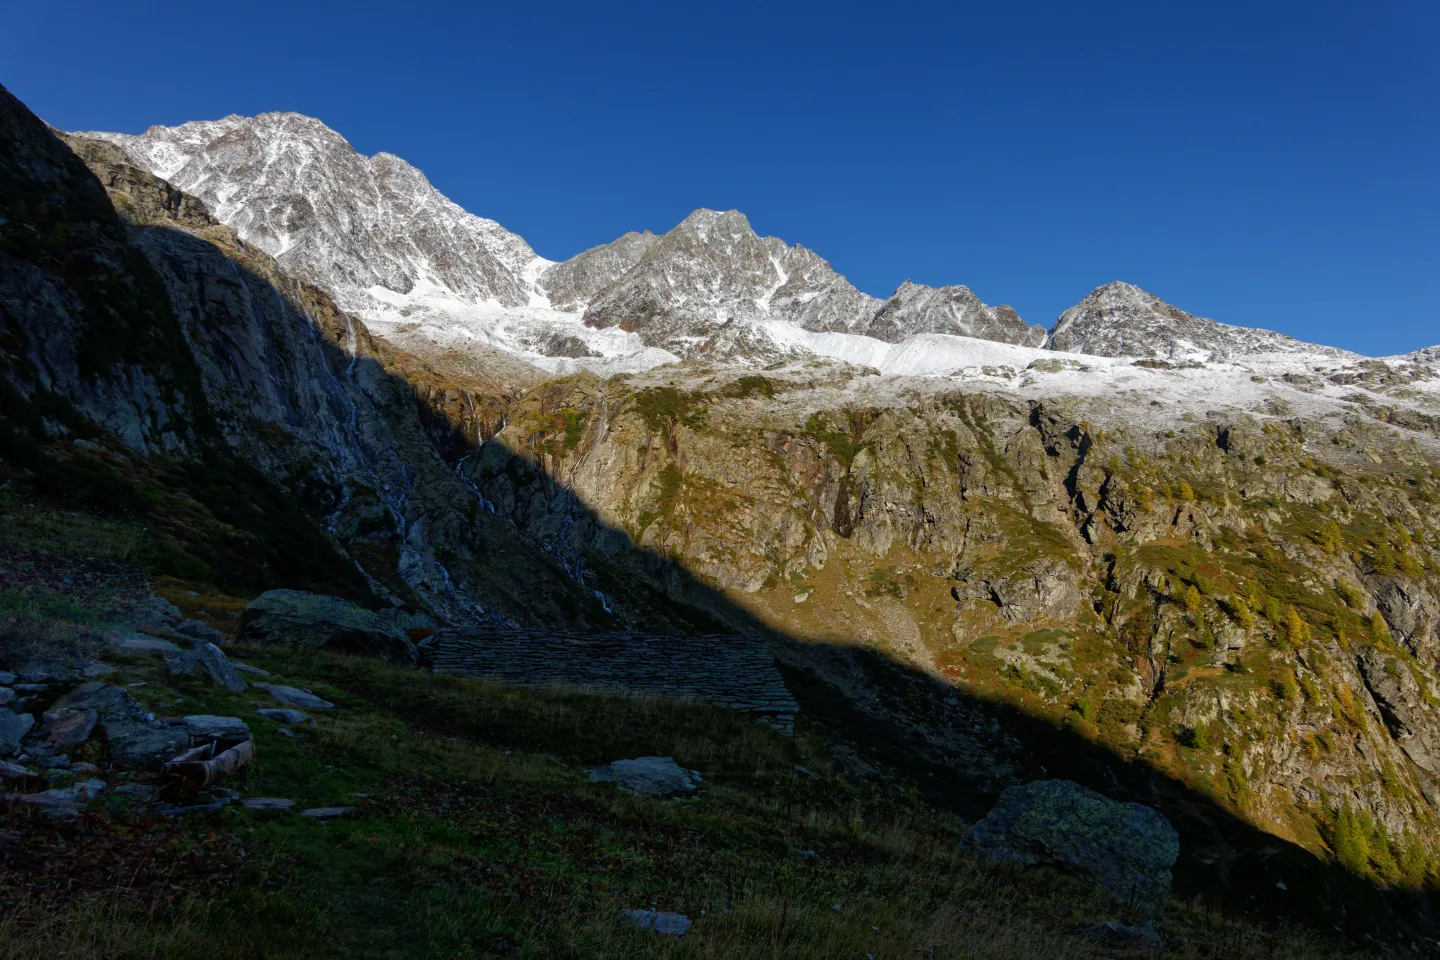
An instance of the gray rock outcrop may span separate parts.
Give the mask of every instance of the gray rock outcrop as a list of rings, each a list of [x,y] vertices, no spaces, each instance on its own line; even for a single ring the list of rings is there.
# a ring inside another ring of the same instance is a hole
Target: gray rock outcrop
[[[246,606],[242,612],[237,639],[244,643],[260,645],[286,644],[308,648],[326,648],[377,655],[396,660],[414,660],[414,649],[402,631],[374,612],[339,598],[300,591],[279,589],[268,591]]]
[[[1141,804],[1116,802],[1078,784],[1061,780],[1046,780],[1005,789],[992,811],[966,834],[960,848],[988,859],[1025,865],[1052,865],[1103,887],[1121,901],[1155,905],[1168,895],[1172,880],[1170,871],[1179,855],[1179,834],[1162,814]]]
[[[334,708],[334,704],[315,695],[309,691],[285,685],[265,684],[256,683],[255,687],[269,692],[274,699],[283,704],[290,706],[314,710],[322,710]]]
[[[6,709],[0,709],[0,756],[8,756],[17,750],[22,740],[35,725],[34,716],[28,713],[18,714]]]
[[[202,673],[217,685],[231,692],[243,692],[247,686],[227,657],[213,642],[200,642],[191,650],[179,653],[167,659],[167,666],[171,676],[194,676]]]
[[[606,766],[589,771],[590,782],[612,782],[622,789],[630,792],[660,797],[693,793],[701,781],[699,772],[682,768],[671,757],[643,757],[634,759],[614,761]]]

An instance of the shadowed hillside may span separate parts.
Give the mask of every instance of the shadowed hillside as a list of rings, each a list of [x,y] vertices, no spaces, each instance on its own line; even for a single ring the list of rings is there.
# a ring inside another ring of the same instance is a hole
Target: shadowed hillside
[[[1392,473],[1299,474],[1306,426],[1201,425],[1164,439],[1169,459],[1126,449],[1061,406],[1015,404],[989,395],[916,396],[873,407],[810,401],[856,375],[828,368],[785,378],[679,371],[676,381],[573,378],[520,393],[443,371],[372,337],[317,290],[291,281],[164,185],[82,145],[128,222],[71,150],[5,94],[0,281],[4,355],[0,477],[7,485],[7,563],[17,571],[97,562],[64,546],[87,525],[133,532],[134,546],[107,558],[140,582],[163,576],[221,609],[270,586],[297,587],[433,612],[444,620],[765,635],[802,710],[796,742],[786,743],[702,711],[556,695],[565,729],[615,725],[607,740],[571,744],[541,716],[506,721],[507,694],[341,659],[281,655],[283,671],[338,690],[355,712],[306,741],[262,740],[277,759],[255,776],[319,796],[325,779],[419,804],[372,812],[379,844],[423,886],[451,886],[446,850],[505,840],[502,822],[533,843],[543,821],[570,818],[635,842],[649,830],[666,837],[624,869],[608,863],[585,889],[585,922],[599,924],[608,887],[653,891],[682,839],[719,857],[728,843],[784,876],[796,841],[827,837],[845,871],[809,888],[794,909],[819,916],[835,887],[899,870],[868,896],[903,900],[917,853],[937,890],[980,869],[953,855],[957,818],[977,820],[1007,784],[1057,776],[1160,809],[1182,833],[1175,894],[1250,925],[1277,918],[1396,942],[1433,934],[1430,851],[1412,877],[1385,844],[1415,835],[1433,852],[1423,750],[1428,689],[1433,651],[1394,593],[1414,599],[1432,579],[1427,534],[1405,541],[1370,516],[1431,502],[1434,465],[1366,435],[1352,438]],[[1310,772],[1328,756],[1370,819],[1367,862],[1342,865],[1327,857],[1327,793],[1284,807],[1254,803],[1242,776],[1250,747],[1324,710]],[[590,820],[577,766],[629,752],[686,752],[721,769],[724,804],[711,820],[627,800]],[[308,885],[344,900],[364,832],[345,831],[336,844],[279,830],[249,835],[232,810],[214,824],[270,849],[285,876],[245,874],[252,903],[185,921],[286,914],[304,923]],[[503,927],[572,910],[564,868],[531,861],[501,889],[466,873],[454,886],[485,891],[484,915]],[[1011,897],[1034,948],[1069,939],[1076,922],[1044,926],[1049,909],[1076,894],[1051,877],[981,875]],[[780,945],[792,894],[748,879],[734,943]],[[838,851],[847,804],[919,824],[881,858],[862,835],[850,860]],[[459,789],[455,769],[481,771],[497,790],[470,821],[432,810],[431,800]],[[519,781],[544,812],[508,819],[503,749],[521,752]],[[71,610],[40,617],[14,597],[18,622],[76,620],[76,643],[104,619]],[[182,693],[216,711],[250,711],[255,704],[182,683]],[[810,750],[826,759],[816,798],[791,781]],[[412,854],[397,821],[423,808],[433,831]],[[1242,705],[1236,716],[1184,713],[1219,691]],[[1196,913],[1169,906],[1168,921],[1202,941]],[[1295,816],[1282,837],[1255,824],[1273,809]],[[1322,509],[1319,481],[1343,492],[1347,511]],[[417,760],[384,745],[403,736],[427,744]],[[722,882],[709,875],[698,901],[723,906]],[[779,933],[758,917],[767,898],[780,900]],[[145,664],[126,664],[127,677],[170,684]],[[122,844],[152,829],[120,819]],[[770,428],[764,409],[792,419],[790,433]],[[806,804],[835,823],[804,828]],[[66,597],[65,573],[38,586]],[[1187,722],[1143,724],[1174,708]],[[776,809],[788,818],[778,834],[763,825]],[[1391,489],[1416,488],[1402,508]]]

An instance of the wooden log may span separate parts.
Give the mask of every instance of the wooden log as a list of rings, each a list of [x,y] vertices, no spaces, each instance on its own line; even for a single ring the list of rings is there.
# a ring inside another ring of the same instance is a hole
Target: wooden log
[[[254,756],[254,741],[248,739],[239,741],[216,740],[185,752],[163,765],[162,771],[165,775],[174,779],[185,793],[194,793],[230,776],[250,763]],[[231,744],[226,749],[220,750],[221,745]]]

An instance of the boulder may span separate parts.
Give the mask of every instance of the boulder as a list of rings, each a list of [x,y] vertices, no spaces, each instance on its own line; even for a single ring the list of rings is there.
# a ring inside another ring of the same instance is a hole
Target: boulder
[[[137,632],[112,632],[104,635],[104,639],[111,650],[117,653],[135,656],[142,656],[154,654],[173,655],[181,653],[181,648],[171,641]]]
[[[193,740],[228,739],[251,739],[251,733],[247,724],[242,719],[235,717],[208,715],[191,715],[183,718],[183,726]]]
[[[40,732],[49,748],[53,750],[62,750],[85,743],[89,738],[98,720],[98,713],[91,709],[67,710],[57,716],[53,710],[46,713],[46,722]]]
[[[615,761],[605,767],[589,771],[591,782],[613,782],[622,789],[636,793],[662,797],[677,794],[689,794],[694,792],[701,779],[699,772],[679,767],[671,757],[643,757],[634,759]]]
[[[101,727],[109,744],[112,760],[122,766],[157,769],[162,764],[190,747],[190,737],[184,726],[174,726],[154,721],[113,720],[102,722]]]
[[[1170,871],[1179,855],[1179,834],[1162,814],[1141,804],[1117,802],[1073,782],[1048,779],[1006,789],[990,813],[970,830],[961,843],[961,849],[985,858],[1025,865],[1049,864],[1097,884],[1122,901],[1148,905],[1159,903],[1168,895],[1172,879]]]
[[[0,687],[0,706],[4,706],[16,700],[17,696],[14,690],[8,687]]]
[[[258,676],[266,677],[270,676],[270,672],[261,668],[237,661],[231,661],[231,664],[237,671]]]
[[[389,659],[414,661],[415,650],[401,629],[374,612],[339,598],[291,590],[270,590],[246,606],[241,615],[237,641],[255,645],[288,644],[311,648],[329,648],[382,656]]]
[[[0,671],[0,685],[7,686],[15,683],[18,677],[13,673],[4,671]]]
[[[173,628],[178,633],[200,643],[208,643],[219,644],[223,642],[224,638],[220,631],[200,621],[191,619],[182,622]]]
[[[626,921],[640,929],[663,935],[681,937],[693,927],[692,921],[683,914],[668,912],[636,909],[622,912],[622,916]]]
[[[167,658],[167,666],[171,676],[194,676],[202,673],[217,685],[232,692],[242,692],[248,687],[223,652],[214,643],[204,642],[192,649]]]
[[[256,683],[255,687],[269,692],[274,699],[285,705],[315,710],[333,709],[334,704],[321,698],[306,690],[283,685],[265,684]]]
[[[0,709],[0,757],[8,756],[17,750],[22,740],[35,725],[34,717],[30,714],[17,714],[8,710]]]
[[[145,709],[126,689],[99,681],[92,681],[77,686],[54,702],[45,715],[48,721],[66,714],[79,711],[93,711],[102,720],[144,720],[147,714]]]

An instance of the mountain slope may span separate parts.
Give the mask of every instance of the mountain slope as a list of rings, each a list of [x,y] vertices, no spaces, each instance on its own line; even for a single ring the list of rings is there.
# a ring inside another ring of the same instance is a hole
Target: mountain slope
[[[1189,359],[1225,359],[1242,355],[1274,353],[1289,354],[1307,353],[1335,357],[1355,357],[1344,350],[1305,343],[1279,333],[1224,324],[1194,316],[1133,285],[1118,281],[1099,287],[1061,315],[1045,343],[1051,349],[1113,357],[1127,356],[1182,360]]]

